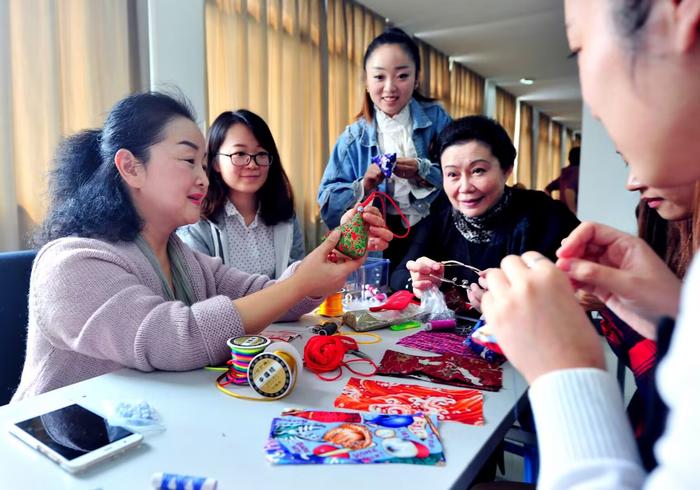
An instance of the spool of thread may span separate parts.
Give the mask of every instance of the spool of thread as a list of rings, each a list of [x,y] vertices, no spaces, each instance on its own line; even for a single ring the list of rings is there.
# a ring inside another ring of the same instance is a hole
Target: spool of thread
[[[297,371],[302,364],[302,359],[299,353],[290,344],[282,342],[276,342],[269,345],[264,352],[254,357],[249,366],[247,374],[248,384],[259,394],[266,398],[275,399],[281,399],[288,395],[296,381]]]
[[[200,490],[217,490],[217,480],[211,478],[207,478],[183,475],[164,473],[154,473],[151,478],[151,482],[152,488],[161,490],[177,489]]]
[[[323,316],[330,317],[338,317],[343,315],[344,311],[343,312],[342,298],[343,296],[341,292],[337,292],[326,297],[319,307],[319,314]]]
[[[427,322],[426,326],[426,330],[434,331],[443,330],[448,330],[456,328],[456,319],[445,319],[443,320],[431,320]]]
[[[229,383],[240,385],[244,385],[249,384],[248,375],[249,366],[253,359],[270,345],[271,341],[266,337],[254,335],[247,335],[228,339],[227,344],[231,351],[232,358],[230,362],[231,369],[226,374],[226,378]]]

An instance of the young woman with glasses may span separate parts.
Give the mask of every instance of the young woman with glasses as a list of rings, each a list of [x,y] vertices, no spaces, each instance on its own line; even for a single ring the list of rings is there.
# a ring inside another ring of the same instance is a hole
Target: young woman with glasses
[[[221,258],[225,264],[235,264],[236,268],[249,273],[261,273],[273,278],[279,277],[289,264],[304,257],[304,242],[299,222],[295,214],[293,192],[268,125],[261,117],[250,111],[242,109],[234,112],[228,111],[219,115],[209,130],[207,149],[209,191],[202,204],[202,220],[177,231],[181,238],[195,250]]]

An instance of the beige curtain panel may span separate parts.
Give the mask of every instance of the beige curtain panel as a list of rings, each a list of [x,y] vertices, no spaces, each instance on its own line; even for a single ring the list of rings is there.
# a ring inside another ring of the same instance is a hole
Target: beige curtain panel
[[[527,188],[533,188],[532,161],[532,157],[533,115],[532,107],[525,103],[520,103],[520,110],[519,146],[518,151],[515,182],[523,184]]]
[[[499,87],[496,87],[496,110],[495,119],[506,129],[512,141],[514,140],[515,130],[516,106],[516,98],[511,94]]]
[[[440,102],[447,111],[449,111],[451,101],[450,70],[448,57],[426,43],[416,40],[419,47],[422,67],[422,72],[420,75],[419,88],[422,94],[435,99]]]
[[[453,63],[450,73],[450,100],[449,111],[453,118],[458,118],[470,115],[483,114],[484,98],[484,91],[485,83],[484,78],[476,74],[459,63]]]
[[[554,178],[551,171],[551,155],[550,132],[551,118],[545,114],[540,113],[538,123],[537,161],[536,166],[536,189],[543,190],[548,183]]]
[[[365,76],[363,62],[364,52],[371,41],[385,29],[384,19],[351,1],[345,0],[327,0],[327,7],[328,91],[328,136],[329,152],[347,125],[353,122],[361,110],[365,91]],[[322,161],[323,168],[327,162],[327,158]]]
[[[136,34],[136,26],[130,24],[129,10],[134,4],[120,0],[76,0],[59,2],[50,0],[11,0],[0,2],[0,57],[3,67],[0,73],[0,157],[0,251],[29,248],[35,225],[43,219],[46,209],[47,175],[52,157],[61,138],[82,129],[101,126],[108,111],[115,102],[138,88],[134,59],[138,55],[132,48],[129,37]]]
[[[279,149],[284,167],[290,179],[295,195],[297,214],[305,230],[305,241],[309,247],[317,243],[319,218],[315,197],[327,156],[327,136],[322,126],[326,109],[321,96],[324,80],[322,74],[321,29],[323,14],[323,1],[317,0],[207,0],[205,13],[207,72],[209,115],[211,121],[223,111],[246,108],[260,115],[269,125]]]

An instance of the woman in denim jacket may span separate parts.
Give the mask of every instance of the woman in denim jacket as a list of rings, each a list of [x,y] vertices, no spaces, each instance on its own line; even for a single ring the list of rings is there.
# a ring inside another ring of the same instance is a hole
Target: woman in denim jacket
[[[431,202],[437,197],[442,181],[440,165],[431,161],[430,154],[433,142],[451,119],[438,103],[421,95],[417,88],[420,69],[420,58],[418,48],[411,38],[402,30],[393,28],[376,37],[367,49],[364,58],[366,77],[366,92],[363,108],[356,121],[348,126],[337,142],[324,173],[318,195],[322,219],[329,228],[337,227],[343,213],[361,199],[377,189],[387,191],[397,203],[412,227],[429,213]],[[391,177],[387,179],[378,166],[371,164],[371,158],[385,153],[396,153],[397,161]],[[407,239],[393,242],[385,254],[395,264],[401,259]],[[388,214],[388,226],[399,233],[402,222],[396,215]]]

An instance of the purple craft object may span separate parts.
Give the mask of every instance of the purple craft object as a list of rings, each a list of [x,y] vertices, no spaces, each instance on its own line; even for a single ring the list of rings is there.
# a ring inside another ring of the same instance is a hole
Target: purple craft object
[[[464,345],[464,337],[454,333],[448,332],[432,332],[422,331],[403,338],[397,344],[429,352],[441,354],[451,354],[477,358],[479,356],[472,352],[468,347]]]
[[[377,165],[379,167],[386,178],[390,178],[392,176],[393,170],[395,166],[397,157],[396,153],[385,153],[387,154],[378,155],[372,158],[372,163]]]

